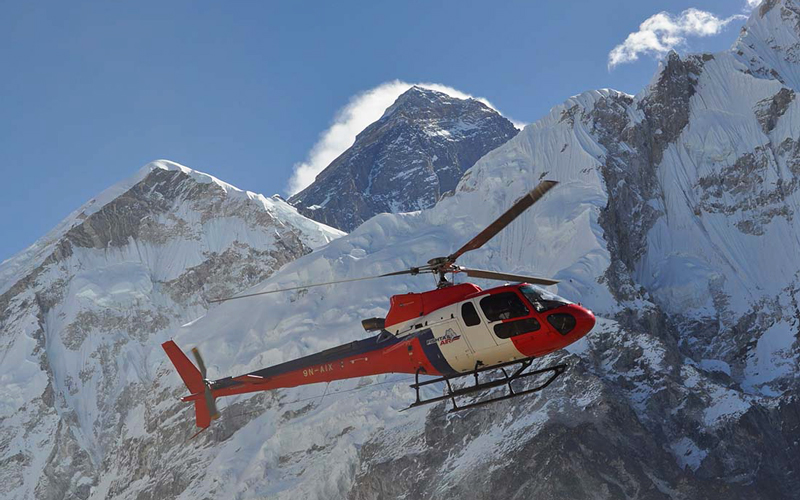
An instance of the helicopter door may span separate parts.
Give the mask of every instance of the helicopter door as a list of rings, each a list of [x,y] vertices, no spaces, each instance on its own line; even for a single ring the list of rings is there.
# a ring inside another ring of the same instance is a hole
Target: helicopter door
[[[496,340],[498,345],[511,345],[511,341],[508,337],[498,338],[493,327],[500,324],[505,320],[517,318],[527,317],[530,313],[527,307],[522,301],[518,294],[509,291],[485,296],[479,300],[480,307],[486,322],[487,329],[491,330],[491,336]]]
[[[474,353],[498,346],[495,338],[489,330],[485,322],[481,317],[472,301],[465,301],[461,306],[459,318],[462,326],[462,329],[472,350]]]
[[[474,364],[472,352],[464,337],[459,324],[454,318],[448,321],[434,325],[432,329],[433,338],[427,340],[427,344],[436,343],[450,367],[457,371],[462,372],[472,369]]]

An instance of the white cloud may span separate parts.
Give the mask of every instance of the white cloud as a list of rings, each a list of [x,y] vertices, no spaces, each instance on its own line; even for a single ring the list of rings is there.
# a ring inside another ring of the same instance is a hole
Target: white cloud
[[[434,83],[419,83],[413,84],[397,80],[381,84],[381,85],[352,97],[346,106],[338,111],[331,126],[321,134],[319,139],[309,152],[305,161],[295,165],[293,174],[286,189],[290,196],[304,189],[313,182],[318,174],[337,157],[354,143],[356,135],[372,123],[380,118],[385,110],[404,92],[414,85],[442,92],[454,97],[464,99],[474,97],[451,87]],[[493,109],[497,109],[487,100],[479,97],[477,99]],[[519,128],[525,125],[512,121]]]
[[[746,0],[747,4],[747,7],[751,10],[757,7],[763,1],[761,0]]]
[[[722,20],[709,12],[691,8],[684,11],[679,16],[674,16],[666,12],[661,12],[648,18],[639,26],[639,31],[629,34],[623,43],[615,47],[609,54],[608,66],[609,70],[619,64],[636,61],[640,54],[649,54],[655,56],[662,56],[671,50],[684,44],[687,36],[695,36],[702,37],[716,35],[731,21],[746,18],[742,15],[734,15]],[[758,3],[758,0],[748,0],[749,4]]]

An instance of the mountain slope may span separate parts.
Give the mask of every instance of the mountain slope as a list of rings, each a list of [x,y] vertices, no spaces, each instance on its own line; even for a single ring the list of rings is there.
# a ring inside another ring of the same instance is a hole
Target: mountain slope
[[[649,86],[635,97],[611,90],[592,91],[573,97],[481,159],[463,177],[454,192],[426,211],[375,216],[350,233],[282,267],[251,291],[397,271],[452,252],[544,177],[561,184],[482,249],[464,255],[462,265],[558,277],[558,293],[588,306],[599,315],[596,330],[570,348],[536,363],[569,362],[570,370],[543,393],[452,415],[441,405],[399,413],[414,399],[405,375],[391,375],[221,399],[222,419],[195,440],[191,407],[176,400],[186,389],[154,343],[170,334],[183,349],[200,346],[213,378],[237,374],[364,337],[359,319],[385,314],[390,295],[432,287],[425,277],[404,277],[344,284],[226,302],[179,329],[177,321],[142,345],[145,363],[130,363],[139,351],[111,346],[87,362],[112,367],[104,378],[116,380],[120,396],[100,414],[82,397],[66,402],[70,390],[45,389],[1,422],[0,447],[6,497],[29,497],[41,470],[41,498],[66,491],[92,498],[464,498],[797,498],[800,487],[798,374],[797,236],[796,143],[800,121],[794,96],[800,38],[796,1],[768,1],[752,14],[734,48],[723,53],[667,57]],[[15,308],[14,350],[0,366],[37,346],[36,310]],[[26,376],[3,386],[36,395]],[[81,284],[81,297],[115,300]],[[91,380],[76,389],[110,395]],[[145,289],[131,278],[120,294]],[[34,303],[33,293],[17,293],[11,299]],[[29,442],[48,452],[25,454]],[[71,361],[64,347],[50,357]],[[47,304],[48,294],[39,291],[37,302]],[[74,241],[91,241],[88,229]]]
[[[377,213],[393,213],[419,210],[433,206],[443,194],[454,189],[462,174],[486,153],[506,142],[518,132],[509,121],[487,106],[475,99],[458,99],[437,91],[414,86],[399,97],[385,112],[381,118],[361,132],[352,146],[329,165],[309,187],[289,199],[306,216],[349,232]]]
[[[209,298],[223,297],[265,279],[281,266],[343,234],[305,218],[284,202],[239,190],[212,177],[164,160],[145,166],[137,175],[111,188],[76,211],[43,239],[0,266],[0,441],[0,491],[4,498],[86,498],[98,478],[99,467],[123,445],[118,435],[136,417],[137,403],[156,381],[151,354],[170,329],[204,313]]]
[[[413,399],[404,376],[386,377],[286,390],[257,398],[228,400],[221,429],[202,438],[194,450],[204,472],[182,495],[384,498],[401,496],[418,498],[498,497],[527,498],[794,498],[798,489],[798,443],[796,274],[800,271],[796,248],[793,136],[799,124],[791,85],[792,61],[775,63],[775,54],[791,54],[800,39],[794,2],[770,2],[754,13],[732,51],[684,57],[670,53],[650,85],[635,97],[606,89],[577,95],[482,159],[465,174],[454,194],[423,213],[375,216],[349,235],[292,263],[252,291],[402,269],[451,252],[542,178],[558,179],[562,184],[487,246],[466,256],[463,265],[529,272],[563,279],[557,293],[586,304],[600,315],[596,331],[571,348],[540,363],[570,362],[571,370],[543,394],[448,416],[443,406],[396,414]],[[225,304],[176,334],[177,343],[215,352],[214,377],[286,360],[362,336],[358,319],[385,313],[388,295],[426,288],[424,283],[411,277],[259,298],[257,308],[245,300]],[[742,43],[756,47],[750,55],[740,48]]]

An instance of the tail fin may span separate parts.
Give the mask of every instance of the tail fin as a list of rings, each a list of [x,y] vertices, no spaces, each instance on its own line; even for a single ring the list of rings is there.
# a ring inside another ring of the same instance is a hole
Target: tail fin
[[[204,429],[210,426],[211,422],[211,417],[208,409],[206,405],[204,400],[197,399],[194,402],[195,411],[196,415],[196,426]]]
[[[201,373],[173,341],[167,341],[161,345],[192,395],[202,393],[205,389],[205,385]],[[196,416],[196,426],[203,428],[208,427],[211,421],[211,417],[205,402],[202,398],[194,400]]]

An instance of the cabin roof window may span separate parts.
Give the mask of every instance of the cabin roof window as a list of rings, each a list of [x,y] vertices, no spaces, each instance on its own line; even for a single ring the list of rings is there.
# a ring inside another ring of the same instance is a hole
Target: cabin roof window
[[[519,287],[519,289],[530,303],[531,303],[536,311],[540,313],[566,304],[570,304],[571,302],[557,295],[543,289],[530,285],[523,285]]]
[[[489,322],[504,320],[529,315],[529,310],[517,294],[513,292],[503,292],[496,294],[487,296],[480,300],[480,306]]]

